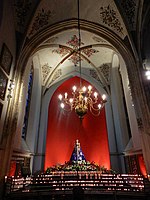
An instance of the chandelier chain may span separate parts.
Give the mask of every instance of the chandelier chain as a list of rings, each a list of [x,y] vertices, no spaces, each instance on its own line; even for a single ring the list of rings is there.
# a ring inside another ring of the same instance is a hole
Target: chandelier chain
[[[58,97],[61,102],[60,107],[65,111],[73,111],[73,109],[78,116],[79,116],[80,120],[82,120],[89,110],[94,116],[98,116],[99,115],[101,110],[106,102],[106,95],[103,94],[99,100],[98,95],[98,93],[96,92],[93,93],[91,84],[86,89],[85,85],[83,88],[82,85],[82,80],[81,61],[81,38],[80,19],[80,10],[79,1],[81,0],[77,0],[78,6],[78,35],[79,39],[78,40],[78,46],[75,53],[76,53],[78,57],[78,61],[80,77],[79,88],[78,88],[74,85],[72,88],[72,95],[70,98],[67,92],[63,95],[60,94]]]
[[[78,49],[79,59],[78,57],[79,62],[79,66],[80,80],[80,89],[82,86],[82,81],[81,66],[81,39],[80,24],[80,5],[79,4],[80,4],[79,0],[76,1],[78,1],[78,34],[79,40],[78,45]]]

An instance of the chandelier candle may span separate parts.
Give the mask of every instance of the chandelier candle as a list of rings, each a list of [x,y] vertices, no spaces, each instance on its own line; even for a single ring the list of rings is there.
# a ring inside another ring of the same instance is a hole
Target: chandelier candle
[[[83,119],[84,115],[89,111],[95,116],[99,116],[101,109],[105,106],[103,105],[107,102],[105,93],[102,96],[100,101],[98,98],[98,93],[96,92],[93,93],[91,84],[89,85],[87,89],[85,86],[78,90],[76,86],[73,86],[72,91],[72,96],[69,98],[67,93],[64,94],[64,96],[60,94],[58,97],[61,103],[60,105],[62,109],[66,111],[70,111],[75,110],[76,113],[80,119]]]

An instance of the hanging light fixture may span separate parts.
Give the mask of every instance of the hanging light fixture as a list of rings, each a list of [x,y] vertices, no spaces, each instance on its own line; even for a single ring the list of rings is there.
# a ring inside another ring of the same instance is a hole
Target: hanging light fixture
[[[79,45],[77,51],[79,64],[80,76],[80,85],[78,89],[75,85],[74,85],[72,89],[72,95],[70,98],[69,96],[67,93],[67,92],[63,95],[59,94],[59,96],[58,97],[61,103],[60,104],[61,108],[66,111],[72,111],[74,110],[80,119],[83,119],[85,114],[89,111],[95,116],[97,116],[99,115],[101,110],[104,106],[107,101],[106,99],[106,95],[104,94],[102,95],[100,101],[98,98],[98,93],[92,91],[92,87],[90,84],[87,89],[85,86],[82,86],[81,67],[81,47],[80,49],[81,43],[80,24],[79,5],[79,0],[77,0],[78,2],[78,27]]]

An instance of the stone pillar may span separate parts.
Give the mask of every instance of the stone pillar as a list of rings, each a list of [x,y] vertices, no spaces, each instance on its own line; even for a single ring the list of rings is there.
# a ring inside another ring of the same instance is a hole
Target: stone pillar
[[[146,167],[147,173],[150,174],[150,155],[149,157],[150,151],[150,112],[147,103],[146,97],[144,91],[141,77],[141,73],[140,69],[141,67],[139,62],[136,62],[136,64],[132,62],[129,64],[133,67],[126,66],[128,71],[130,84],[131,88],[131,92],[133,97],[133,101],[135,108],[137,121],[141,138],[141,142],[143,155]]]

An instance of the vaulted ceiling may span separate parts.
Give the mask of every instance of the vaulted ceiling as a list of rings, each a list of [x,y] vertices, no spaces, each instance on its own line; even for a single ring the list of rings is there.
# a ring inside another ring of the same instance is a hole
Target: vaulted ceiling
[[[95,24],[110,30],[115,34],[131,49],[137,48],[138,52],[138,38],[135,34],[140,23],[140,19],[143,5],[140,0],[86,0],[80,0],[80,19],[83,21],[89,21]],[[72,19],[78,19],[78,11],[77,0],[44,0],[40,1],[36,0],[14,0],[14,12],[16,27],[16,32],[19,39],[20,45],[24,44],[24,46],[41,32],[54,25]],[[54,81],[74,72],[79,72],[79,53],[78,49],[79,39],[79,34],[77,28],[66,30],[57,33],[47,38],[38,45],[34,55],[38,56],[42,74],[42,85],[48,88]],[[110,71],[113,53],[118,51],[110,42],[94,33],[85,30],[81,30],[81,55],[82,73],[90,77],[92,77],[103,85],[109,85],[109,73]],[[134,41],[135,47],[132,46],[131,41]]]
[[[55,35],[55,37],[49,38],[40,45],[38,51],[34,54],[38,56],[42,71],[42,82],[47,88],[54,80],[62,75],[71,73],[75,72],[79,73],[80,69],[79,68],[79,49],[78,51],[79,42],[78,29],[73,29],[71,30],[65,31]],[[101,71],[104,77],[100,80],[102,81],[104,86],[109,80],[109,72],[113,55],[114,49],[110,43],[102,38],[95,35],[95,34],[85,31],[81,31],[81,49],[80,47],[81,56],[80,54],[82,69],[82,73],[97,79],[99,82],[99,78],[96,74],[96,70]]]

